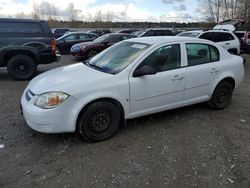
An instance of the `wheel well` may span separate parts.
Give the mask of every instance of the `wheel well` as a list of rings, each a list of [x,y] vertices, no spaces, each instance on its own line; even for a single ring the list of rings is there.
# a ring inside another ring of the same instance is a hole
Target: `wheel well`
[[[33,53],[28,51],[11,51],[7,52],[4,56],[4,62],[6,67],[8,61],[13,57],[17,55],[27,55],[29,56],[36,61],[36,59]]]
[[[235,80],[231,77],[226,77],[228,78],[224,78],[224,79],[220,81],[227,81],[232,84],[233,88],[235,88]]]
[[[79,125],[80,118],[82,115],[86,110],[86,109],[94,103],[102,101],[100,102],[111,102],[113,104],[120,110],[121,114],[121,122],[124,118],[124,109],[122,105],[118,100],[111,98],[99,98],[101,99],[97,99],[88,103],[88,104],[84,106],[78,115],[76,123],[76,130],[78,133],[79,128],[78,124]]]
[[[230,49],[228,49],[228,52],[236,55],[238,54],[238,50],[234,48]]]

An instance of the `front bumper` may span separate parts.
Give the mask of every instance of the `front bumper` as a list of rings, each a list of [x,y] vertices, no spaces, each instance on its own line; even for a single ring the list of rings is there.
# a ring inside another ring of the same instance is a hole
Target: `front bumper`
[[[42,109],[34,105],[35,101],[37,100],[38,96],[34,95],[28,102],[27,97],[27,89],[22,96],[21,101],[21,107],[20,107],[23,114],[25,120],[29,127],[36,131],[44,133],[57,133],[74,132],[75,130],[75,123],[76,121],[74,115],[71,114],[72,110],[77,102],[76,98],[70,97],[64,102],[64,103],[57,107],[52,109]]]

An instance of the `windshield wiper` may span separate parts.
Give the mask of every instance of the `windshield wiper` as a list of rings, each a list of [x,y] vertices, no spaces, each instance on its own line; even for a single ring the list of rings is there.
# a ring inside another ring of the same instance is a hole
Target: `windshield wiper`
[[[103,71],[103,68],[94,64],[90,64],[89,61],[86,61],[86,64],[89,66],[99,70]]]

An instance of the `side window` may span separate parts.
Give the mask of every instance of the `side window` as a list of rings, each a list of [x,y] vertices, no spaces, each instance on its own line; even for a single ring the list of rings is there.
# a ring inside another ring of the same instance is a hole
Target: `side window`
[[[198,65],[207,63],[220,60],[219,59],[219,52],[217,48],[213,46],[205,44],[186,44],[187,57],[188,61],[188,66]]]
[[[227,41],[234,40],[234,37],[229,33],[224,33],[224,41]]]
[[[97,38],[97,36],[93,35],[89,35],[88,33],[88,38]]]
[[[77,35],[70,35],[66,37],[63,39],[66,41],[72,41],[77,39]]]
[[[145,36],[155,36],[155,32],[151,30],[151,31],[146,32],[144,35]]]
[[[27,22],[0,22],[0,32],[3,33],[21,33],[38,34],[43,33],[43,29],[41,27],[39,23]]]
[[[202,34],[199,38],[208,40],[213,41],[214,41],[214,38],[213,33],[206,33]]]
[[[173,69],[180,68],[181,66],[181,58],[180,45],[178,44],[172,44],[174,45],[170,45],[164,46],[159,48],[151,54],[145,59],[143,61],[140,65],[139,67],[146,65],[156,68],[158,73],[159,72]]]
[[[88,39],[90,37],[86,34],[80,34],[79,37],[79,39]]]
[[[219,50],[215,47],[210,45],[209,47],[211,56],[211,61],[210,59],[211,62],[218,61],[219,61],[220,57]]]

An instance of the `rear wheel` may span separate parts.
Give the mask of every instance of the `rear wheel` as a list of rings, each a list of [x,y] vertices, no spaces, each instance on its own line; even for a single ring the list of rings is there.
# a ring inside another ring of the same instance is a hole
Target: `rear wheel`
[[[215,89],[213,94],[208,104],[209,104],[210,107],[218,109],[222,109],[226,107],[230,102],[232,97],[233,91],[233,85],[229,82],[225,80],[219,83]]]
[[[107,102],[102,101],[91,104],[82,115],[79,120],[79,129],[81,136],[85,138],[86,140],[93,141],[93,142],[105,140],[109,138],[115,134],[119,127],[120,122],[121,118],[121,113],[119,109],[113,104],[110,102]]]
[[[30,56],[26,55],[17,55],[13,57],[7,62],[7,68],[8,72],[14,79],[19,80],[26,80],[30,79],[35,76],[37,69],[37,65],[33,59]]]

